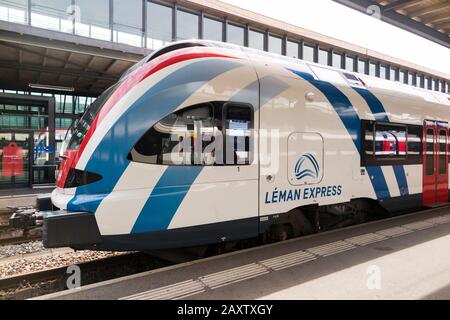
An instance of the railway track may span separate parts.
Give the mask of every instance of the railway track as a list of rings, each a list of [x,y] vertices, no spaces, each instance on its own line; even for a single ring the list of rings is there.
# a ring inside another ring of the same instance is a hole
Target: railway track
[[[180,255],[180,251],[163,251],[151,255],[143,253],[125,253],[118,255],[94,260],[77,264],[81,272],[81,284],[82,286],[97,282],[104,281],[137,273],[159,268],[177,263],[197,259],[181,257],[181,261],[177,261]],[[67,289],[67,280],[71,275],[68,271],[69,264],[62,267],[58,267],[20,275],[7,277],[0,280],[0,299],[25,299],[63,290]],[[408,213],[413,215],[436,210],[440,208],[436,208],[410,213]],[[345,228],[352,228],[357,226],[377,222],[373,221],[351,226]],[[386,220],[395,219],[402,215],[390,218],[377,220]],[[334,229],[323,233],[336,231]],[[441,208],[450,207],[448,205]]]
[[[23,229],[19,229],[13,228],[8,225],[0,225],[0,246],[7,245],[12,245],[24,243],[41,239],[42,237],[42,230],[40,227],[31,229],[25,232]]]
[[[114,256],[81,263],[77,265],[80,271],[81,286],[101,281],[109,280],[115,278],[159,268],[173,264],[174,263],[142,253],[126,253]],[[49,269],[37,272],[8,277],[0,279],[0,299],[4,300],[11,299],[26,299],[45,294],[67,289],[67,282],[72,273],[68,271],[69,264],[65,266]]]
[[[7,245],[12,245],[24,243],[41,239],[42,235],[42,231],[41,227],[30,229],[26,231],[22,229],[13,228],[9,226],[9,219],[13,213],[14,210],[9,208],[0,209],[0,246]]]

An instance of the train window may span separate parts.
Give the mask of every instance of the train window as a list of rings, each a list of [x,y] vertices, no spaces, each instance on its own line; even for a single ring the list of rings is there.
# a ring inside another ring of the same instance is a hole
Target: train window
[[[439,152],[440,150],[439,159],[439,174],[444,176],[447,175],[447,134],[446,130],[440,130],[439,137]]]
[[[212,102],[204,103],[182,109],[165,117],[148,130],[136,144],[128,156],[128,160],[144,163],[166,165],[225,165],[250,164],[250,139],[252,128],[253,111],[249,106],[232,103]],[[222,128],[226,128],[225,135]]]
[[[374,149],[374,153],[376,157],[387,157],[387,158],[399,156],[406,156],[406,126],[399,126],[380,124],[376,124],[375,129]]]
[[[225,105],[224,110],[225,127],[226,131],[225,142],[226,142],[224,150],[226,158],[226,164],[243,165],[251,163],[251,156],[250,147],[253,113],[252,108],[248,105],[230,103]]]
[[[419,161],[420,161],[422,153],[422,139],[423,131],[422,127],[418,126],[414,126],[410,125],[412,126],[408,126],[407,143],[407,154],[409,158],[411,157],[415,157],[419,159]]]
[[[375,166],[401,164],[422,164],[422,134],[423,130],[421,126],[385,123],[378,123],[374,121],[362,120],[361,133],[362,131],[362,141],[361,164],[364,166]]]
[[[435,143],[434,139],[435,137],[434,133],[434,129],[429,128],[431,129],[427,129],[426,134],[426,175],[429,176],[433,176],[435,171],[435,159],[434,155],[435,151]]]

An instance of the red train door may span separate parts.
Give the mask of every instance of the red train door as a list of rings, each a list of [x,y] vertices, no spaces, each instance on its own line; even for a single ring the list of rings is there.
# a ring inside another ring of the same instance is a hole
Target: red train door
[[[448,134],[449,136],[448,124],[429,121],[425,121],[424,129],[423,158],[423,206],[432,206],[447,202],[448,202]]]
[[[448,202],[449,177],[448,170],[449,165],[448,156],[448,141],[449,131],[448,124],[444,123],[437,123],[437,147],[438,151],[437,160],[437,203],[444,203]]]

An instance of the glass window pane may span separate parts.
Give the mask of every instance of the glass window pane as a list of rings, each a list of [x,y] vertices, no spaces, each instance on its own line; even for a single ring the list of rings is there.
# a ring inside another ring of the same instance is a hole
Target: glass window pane
[[[110,21],[110,14],[109,0],[98,0],[94,1],[90,0],[75,0],[75,4],[79,10],[80,14],[80,22],[76,22],[75,27],[75,33],[78,35],[109,41],[111,40]]]
[[[177,39],[180,40],[196,39],[199,38],[199,16],[191,13],[186,12],[179,10],[177,13]]]
[[[387,69],[386,66],[381,65],[380,68],[380,76],[382,79],[386,79],[386,73]]]
[[[28,21],[28,0],[0,0],[0,20],[3,20],[15,23],[19,23],[26,24]]]
[[[413,85],[413,74],[409,72],[408,73],[408,83],[409,85]]]
[[[168,43],[172,41],[172,8],[164,6],[147,1],[147,47],[154,50],[158,49],[164,46]]]
[[[409,126],[408,129],[408,157],[411,156],[418,156],[422,155],[422,141],[423,131],[422,127],[418,126]]]
[[[208,18],[205,17],[204,20],[203,34],[203,38],[208,40],[221,41],[223,40],[223,22],[215,20]]]
[[[370,61],[369,68],[369,75],[374,76],[376,76],[376,64],[371,62]]]
[[[402,83],[406,83],[405,80],[405,71],[401,70],[400,69],[399,76],[399,81]]]
[[[31,7],[32,14],[31,15],[31,25],[37,27],[53,30],[72,33],[73,29],[73,24],[71,20],[69,20],[69,15],[66,10],[71,6],[71,0],[32,0]]]
[[[228,24],[227,35],[227,42],[242,46],[244,46],[244,28]]]
[[[114,39],[115,42],[123,43],[136,46],[142,46],[143,34],[142,29],[143,15],[142,0],[130,0],[126,1],[120,0],[114,0],[113,5]]]
[[[346,69],[348,71],[354,71],[354,64],[355,58],[346,56],[345,60],[346,62],[345,70]]]
[[[439,83],[437,79],[434,79],[433,83],[434,81],[434,88],[432,88],[436,91],[440,90],[439,89],[438,87]]]
[[[314,62],[314,47],[308,45],[304,45],[303,50],[303,60],[310,61],[310,62]]]
[[[375,156],[379,158],[390,158],[398,156],[406,156],[406,127],[402,126],[388,125],[380,124],[376,124],[375,129]]]
[[[390,68],[390,80],[395,81],[396,79],[396,69],[392,68]]]
[[[299,58],[299,44],[295,42],[289,41],[287,41],[286,55],[289,57],[295,58]]]
[[[282,55],[282,39],[277,37],[271,36],[269,36],[269,52]]]
[[[328,58],[329,52],[325,50],[321,49],[319,49],[319,61],[318,61],[319,63],[324,65],[328,65]]]
[[[255,49],[263,51],[264,49],[264,35],[263,33],[252,30],[250,30],[249,33],[249,47]]]
[[[416,84],[417,87],[421,87],[422,89],[424,87],[423,76],[419,75],[417,75]]]
[[[333,53],[332,59],[332,63],[333,67],[340,68],[341,68],[341,61],[342,57],[341,55],[337,53]]]

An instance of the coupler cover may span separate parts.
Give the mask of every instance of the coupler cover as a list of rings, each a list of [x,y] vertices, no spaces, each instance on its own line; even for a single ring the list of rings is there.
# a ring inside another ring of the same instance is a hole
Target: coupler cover
[[[91,247],[101,242],[101,236],[93,213],[85,212],[70,212],[63,210],[57,211],[48,211],[42,212],[43,216],[43,244],[46,248],[69,247]]]

